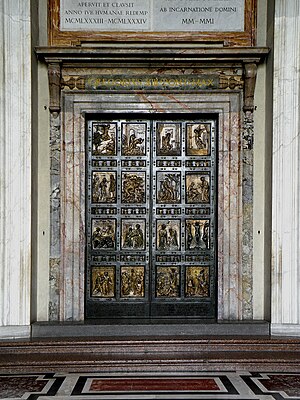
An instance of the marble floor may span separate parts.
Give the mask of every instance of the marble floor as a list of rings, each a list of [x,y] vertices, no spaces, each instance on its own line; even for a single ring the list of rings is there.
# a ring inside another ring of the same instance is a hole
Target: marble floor
[[[73,399],[81,400],[144,399],[175,399],[179,400],[194,399],[203,399],[243,400],[300,399],[300,373],[287,373],[275,372],[269,373],[259,372],[238,371],[234,372],[211,372],[172,374],[135,374],[75,373],[5,374],[0,374],[0,399],[23,399],[34,400],[38,399],[45,400],[54,398],[62,400]]]

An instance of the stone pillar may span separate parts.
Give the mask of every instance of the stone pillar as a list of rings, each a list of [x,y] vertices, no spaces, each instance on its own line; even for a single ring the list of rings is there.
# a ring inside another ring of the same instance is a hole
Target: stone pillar
[[[1,48],[0,67],[0,181],[0,338],[7,337],[21,337],[30,335],[30,286],[31,254],[31,43],[30,20],[30,0],[0,0],[0,44]]]
[[[299,0],[275,0],[274,67],[274,74],[273,149],[272,238],[272,303],[271,330],[273,334],[286,335],[300,335],[300,199],[300,126],[299,122],[300,110],[300,5]]]

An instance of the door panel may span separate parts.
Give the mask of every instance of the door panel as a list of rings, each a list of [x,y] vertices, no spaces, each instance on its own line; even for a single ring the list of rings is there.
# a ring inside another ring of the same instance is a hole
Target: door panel
[[[191,120],[166,115],[157,120],[141,116],[88,121],[87,134],[87,206],[86,221],[87,231],[86,318],[136,317],[194,317],[213,318],[215,314],[215,231],[216,168],[215,157],[215,120],[199,118]]]

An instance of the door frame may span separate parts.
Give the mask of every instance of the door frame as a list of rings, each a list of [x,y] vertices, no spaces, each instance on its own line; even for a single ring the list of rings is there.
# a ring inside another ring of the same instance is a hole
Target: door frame
[[[71,320],[84,321],[84,304],[85,234],[85,114],[110,113],[181,113],[218,114],[218,131],[219,135],[218,152],[218,222],[218,236],[217,273],[218,279],[217,320],[238,320],[242,318],[242,229],[243,219],[242,200],[241,113],[242,95],[240,91],[233,92],[217,91],[212,94],[199,91],[191,93],[172,93],[172,95],[164,93],[86,93],[62,92],[62,102],[61,125],[58,117],[51,121],[52,129],[57,129],[61,146],[52,150],[52,157],[56,156],[60,161],[60,170],[52,172],[56,181],[60,183],[60,211],[51,213],[51,224],[53,231],[59,229],[59,238],[52,246],[59,248],[58,258],[50,264],[50,273],[59,270],[59,289],[54,292],[52,298],[59,306],[59,319],[63,321]]]

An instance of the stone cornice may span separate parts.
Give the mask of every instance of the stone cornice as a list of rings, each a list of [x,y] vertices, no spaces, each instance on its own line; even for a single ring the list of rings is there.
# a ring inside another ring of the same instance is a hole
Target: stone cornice
[[[75,48],[51,47],[36,47],[36,53],[38,58],[49,63],[57,62],[67,65],[85,64],[85,65],[110,63],[131,63],[135,64],[150,63],[165,63],[165,62],[186,64],[187,63],[201,64],[206,63],[237,63],[241,64],[250,63],[259,63],[269,54],[269,49],[265,47],[244,47],[234,48],[212,47],[206,47],[194,45],[167,45],[142,45],[138,44],[124,45],[116,44],[112,45],[102,44],[101,46],[84,48],[82,47]]]
[[[41,61],[45,61],[48,65],[49,84],[50,94],[50,111],[55,112],[55,116],[60,110],[60,96],[61,86],[67,83],[61,80],[63,68],[74,67],[86,68],[103,67],[121,67],[127,69],[129,67],[157,67],[161,69],[166,69],[172,67],[199,67],[205,69],[212,67],[217,67],[221,69],[240,68],[243,72],[245,82],[244,89],[244,111],[253,111],[254,107],[253,103],[257,68],[257,66],[268,54],[269,50],[265,47],[242,47],[238,48],[208,47],[201,47],[193,44],[177,45],[170,46],[165,44],[151,45],[129,44],[131,45],[114,45],[102,44],[101,46],[85,48],[81,47],[74,48],[50,47],[40,47],[36,48],[36,54]]]

